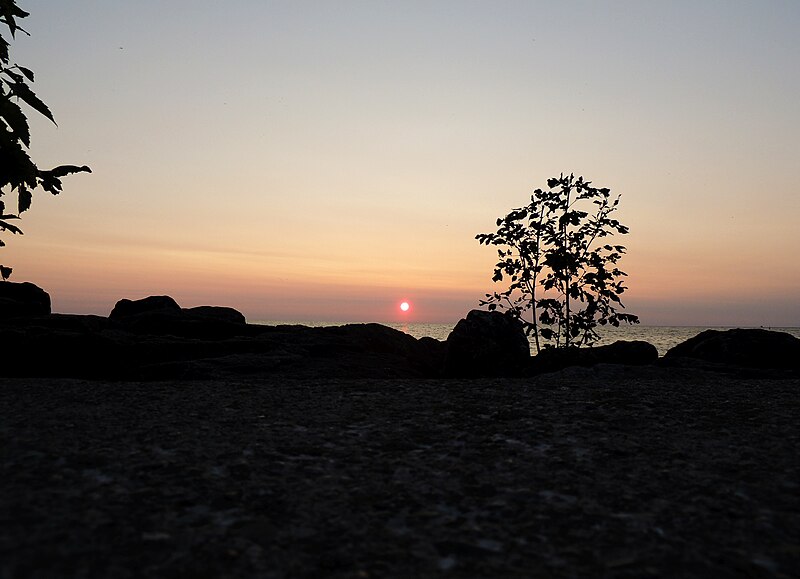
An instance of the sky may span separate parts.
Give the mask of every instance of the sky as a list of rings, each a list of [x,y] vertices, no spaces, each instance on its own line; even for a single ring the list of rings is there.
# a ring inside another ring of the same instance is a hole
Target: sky
[[[55,197],[40,191],[19,223],[26,235],[6,236],[0,262],[14,267],[13,281],[32,281],[49,291],[55,312],[108,314],[118,299],[169,294],[185,307],[208,304],[236,307],[250,320],[457,322],[490,290],[495,251],[474,241],[475,234],[493,231],[496,218],[521,205],[550,177],[572,172],[623,196],[618,217],[632,232],[617,240],[629,249],[620,266],[628,273],[625,309],[650,325],[800,326],[800,185],[792,178],[800,164],[800,4],[795,0],[764,1],[472,1],[138,0],[19,0],[31,16],[21,23],[30,34],[12,43],[12,59],[37,73],[33,89],[53,110],[58,128],[31,112],[32,155],[41,168],[67,163],[91,166],[93,174],[65,177],[63,194]],[[413,305],[405,315],[397,307],[405,299]]]

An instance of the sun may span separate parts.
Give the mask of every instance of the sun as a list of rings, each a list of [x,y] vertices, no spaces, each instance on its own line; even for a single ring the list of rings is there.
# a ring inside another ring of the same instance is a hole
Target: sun
[[[404,312],[406,312],[410,309],[410,305],[407,301],[403,301],[400,305],[400,309]]]

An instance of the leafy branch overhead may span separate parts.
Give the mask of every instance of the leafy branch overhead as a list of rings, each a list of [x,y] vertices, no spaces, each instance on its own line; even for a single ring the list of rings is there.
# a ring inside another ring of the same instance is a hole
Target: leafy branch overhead
[[[616,266],[626,251],[624,246],[610,243],[606,238],[614,234],[627,234],[629,229],[611,216],[618,208],[620,197],[612,197],[609,189],[592,187],[584,178],[562,175],[548,180],[548,190],[535,189],[528,206],[515,209],[496,221],[497,232],[476,235],[480,244],[500,246],[492,280],[497,283],[508,282],[507,290],[490,294],[479,302],[490,310],[504,309],[521,319],[529,335],[533,335],[537,353],[542,348],[541,340],[557,347],[590,345],[600,338],[596,326],[638,323],[638,316],[617,311],[624,308],[620,297],[626,288],[621,280],[626,274]]]
[[[0,197],[16,193],[16,210],[7,210],[5,202],[0,199],[0,231],[7,231],[13,234],[22,234],[21,229],[10,222],[19,219],[19,215],[30,208],[33,190],[39,187],[55,196],[62,191],[62,178],[70,174],[91,171],[88,166],[64,165],[48,170],[40,170],[28,154],[30,146],[30,129],[26,115],[20,104],[25,105],[44,116],[55,124],[54,116],[45,103],[34,93],[29,84],[34,82],[34,74],[30,69],[10,62],[9,42],[0,31],[0,122]],[[0,0],[0,21],[8,30],[11,39],[15,39],[17,31],[27,34],[17,21],[30,15],[16,5],[16,0]],[[12,268],[0,265],[0,278],[4,280],[10,276]],[[0,247],[6,245],[0,238]]]

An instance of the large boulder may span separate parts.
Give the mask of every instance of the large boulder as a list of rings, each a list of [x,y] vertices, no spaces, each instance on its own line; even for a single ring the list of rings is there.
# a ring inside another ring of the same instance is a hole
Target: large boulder
[[[304,329],[294,333],[296,341],[308,355],[302,363],[315,374],[361,377],[419,377],[436,375],[441,365],[443,343],[432,339],[419,340],[401,331],[374,323],[369,323]]]
[[[447,376],[466,377],[506,376],[518,374],[528,363],[530,356],[530,346],[521,321],[513,315],[492,311],[471,310],[465,318],[459,321],[447,339],[443,373]]]
[[[232,307],[204,306],[182,309],[173,298],[166,296],[151,296],[138,300],[121,299],[115,306],[108,318],[122,330],[142,335],[167,336],[211,340],[238,336],[249,332],[244,316]]]
[[[557,371],[570,367],[590,367],[600,364],[610,364],[632,366],[637,366],[651,364],[658,360],[658,352],[655,346],[645,341],[617,341],[611,344],[586,348],[546,348],[532,358],[526,374],[535,375]]]
[[[180,315],[182,311],[181,308],[174,299],[168,296],[151,296],[137,300],[123,299],[118,301],[109,316],[110,320],[118,321],[127,319],[144,314],[148,315],[153,314]]]
[[[0,283],[0,319],[19,317],[47,315],[51,314],[51,300],[49,294],[34,284],[28,282],[18,283],[5,281]]]
[[[732,329],[727,331],[715,330],[707,330],[672,348],[664,355],[665,360],[675,360],[681,358],[686,358],[725,365],[765,369],[800,369],[800,340],[788,333],[761,329]]]
[[[217,306],[198,306],[191,308],[184,308],[183,313],[189,316],[201,320],[210,320],[228,323],[239,324],[246,324],[246,317],[240,312],[234,308]]]

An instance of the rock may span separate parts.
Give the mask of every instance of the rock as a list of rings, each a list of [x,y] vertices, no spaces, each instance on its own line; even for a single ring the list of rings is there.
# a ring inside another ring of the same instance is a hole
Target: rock
[[[413,377],[437,375],[441,367],[443,343],[433,339],[419,340],[401,331],[378,324],[368,323],[305,329],[296,335],[299,343],[305,347],[313,359],[311,366],[318,365],[321,370],[347,376],[392,377]],[[331,363],[325,362],[326,357]]]
[[[48,315],[51,313],[51,300],[49,294],[34,284],[28,282],[18,283],[5,281],[0,283],[0,319],[14,317]]]
[[[237,324],[245,324],[246,320],[245,316],[237,310],[229,307],[211,306],[198,306],[191,308],[184,308],[183,313],[191,317],[207,320],[212,320]]]
[[[174,299],[168,296],[151,296],[138,300],[123,299],[118,301],[110,314],[108,319],[126,331],[142,335],[155,335],[159,336],[174,335],[184,335],[181,331],[181,318],[183,311]]]
[[[515,375],[527,365],[530,357],[530,346],[521,321],[510,314],[491,311],[471,310],[465,319],[461,319],[447,338],[443,373],[447,376],[468,377],[503,376]]]
[[[237,335],[247,331],[246,321],[243,315],[233,308],[212,306],[201,306],[193,308],[183,309],[170,296],[152,296],[134,301],[126,299],[118,301],[108,318],[122,329],[141,335],[164,336],[173,336],[196,339],[221,339]]]
[[[526,374],[535,375],[557,371],[570,367],[590,367],[600,364],[627,365],[645,365],[655,363],[658,359],[658,353],[655,346],[643,341],[617,341],[608,345],[585,348],[548,348],[531,358]]]
[[[336,342],[340,347],[355,351],[370,351],[380,353],[411,354],[418,344],[418,340],[410,335],[395,329],[375,323],[366,323],[362,324],[349,324],[316,328],[312,329],[313,334],[330,338],[335,337]],[[333,343],[323,343],[325,347],[331,347]]]
[[[215,379],[227,376],[278,375],[302,378],[416,378],[438,375],[442,360],[441,353],[444,344],[431,338],[420,340],[397,330],[378,324],[349,324],[342,326],[321,327],[289,326],[254,326],[252,334],[244,333],[235,339],[182,340],[173,336],[148,336],[144,338],[157,347],[145,350],[145,342],[139,343],[139,351],[146,356],[147,362],[140,365],[141,371],[138,377],[149,379]]]
[[[800,339],[786,333],[761,329],[733,329],[724,331],[716,330],[707,330],[672,348],[665,355],[665,359],[689,358],[724,365],[765,369],[800,369]]]
[[[117,321],[143,314],[155,314],[180,315],[182,311],[180,307],[173,298],[166,296],[151,296],[137,300],[122,299],[118,301],[109,316],[109,319]]]
[[[418,338],[419,350],[419,356],[422,361],[423,365],[427,370],[427,375],[434,376],[439,376],[442,371],[447,349],[447,343],[431,337],[426,337]]]
[[[654,363],[658,358],[658,350],[654,345],[647,342],[638,340],[630,341],[626,341],[620,340],[608,345],[599,346],[593,349],[596,355],[601,359],[601,363],[627,365],[646,365]]]
[[[123,376],[126,370],[126,360],[130,343],[125,341],[123,336],[104,332],[102,328],[105,318],[90,316],[72,316],[53,314],[47,316],[19,318],[0,325],[0,342],[3,346],[4,363],[0,369],[0,376],[107,378],[115,379]]]

